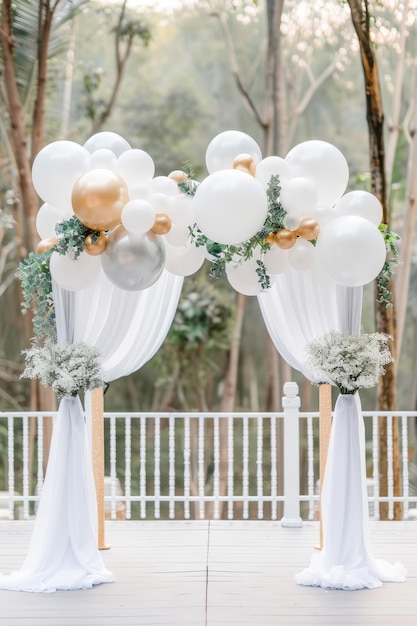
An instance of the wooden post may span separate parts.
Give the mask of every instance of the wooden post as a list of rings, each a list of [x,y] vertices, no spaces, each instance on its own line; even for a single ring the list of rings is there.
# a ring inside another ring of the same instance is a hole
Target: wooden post
[[[323,483],[328,452],[332,420],[332,390],[330,384],[320,384],[319,389],[319,453],[320,475],[320,508],[319,512],[320,516],[320,534],[319,545],[315,547],[320,550],[323,548],[323,530],[322,521],[321,496]]]
[[[98,547],[100,550],[109,548],[105,542],[105,515],[104,492],[104,475],[105,471],[104,464],[104,421],[103,417],[104,409],[104,399],[103,388],[99,388],[91,391],[91,422],[92,444],[92,453],[93,471],[96,491],[97,503],[98,531]]]

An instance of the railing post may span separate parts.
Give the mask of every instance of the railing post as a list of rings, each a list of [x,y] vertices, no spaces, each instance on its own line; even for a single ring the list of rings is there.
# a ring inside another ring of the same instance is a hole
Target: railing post
[[[303,524],[300,514],[300,502],[299,498],[300,492],[299,443],[299,417],[300,399],[298,395],[299,389],[297,383],[293,382],[286,382],[283,387],[284,393],[282,401],[284,416],[284,515],[280,524],[285,527],[301,527]]]

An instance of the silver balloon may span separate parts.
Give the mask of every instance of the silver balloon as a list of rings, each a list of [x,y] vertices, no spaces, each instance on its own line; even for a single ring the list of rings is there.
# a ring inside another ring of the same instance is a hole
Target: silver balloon
[[[129,291],[138,291],[146,289],[156,282],[164,269],[165,257],[165,246],[160,237],[150,232],[143,235],[138,235],[128,232],[123,226],[119,226],[113,232],[109,234],[105,252],[101,255],[103,270],[111,282],[119,288]]]

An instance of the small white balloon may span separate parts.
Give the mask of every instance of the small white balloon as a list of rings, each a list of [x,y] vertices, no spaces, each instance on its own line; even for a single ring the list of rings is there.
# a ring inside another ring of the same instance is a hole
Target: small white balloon
[[[93,256],[83,251],[76,260],[72,260],[68,256],[53,252],[50,261],[50,270],[52,278],[64,289],[71,291],[76,291],[83,290],[91,286],[99,275],[102,266],[100,256]]]
[[[124,205],[121,214],[121,221],[126,230],[132,233],[139,235],[143,234],[150,230],[154,224],[155,220],[155,211],[151,203],[145,200],[131,200]]]
[[[320,232],[316,245],[316,257],[321,269],[339,284],[352,287],[365,285],[376,278],[384,265],[386,257],[386,249],[384,239],[378,228],[371,222],[364,218],[356,216],[344,216],[328,222]]]
[[[294,270],[304,271],[313,267],[315,262],[315,247],[311,242],[299,237],[298,237],[293,247],[288,250],[288,263]]]
[[[117,160],[116,170],[119,175],[124,179],[128,186],[134,185],[138,183],[148,184],[153,178],[155,171],[155,165],[151,156],[145,151],[138,149],[131,149],[122,153]]]
[[[299,144],[293,147],[288,153],[285,158],[295,176],[309,178],[315,185],[318,191],[318,203],[332,206],[341,197],[345,191],[349,180],[349,170],[347,162],[341,151],[336,147],[328,142],[317,140],[311,140]]]
[[[214,137],[209,144],[206,151],[206,165],[207,169],[210,174],[221,170],[233,168],[233,163],[236,157],[241,154],[248,154],[253,157],[256,165],[262,160],[262,154],[259,146],[253,138],[245,133],[235,130],[229,130],[221,133]]]
[[[183,194],[171,199],[167,212],[174,225],[181,227],[187,227],[192,225],[195,221],[193,209],[192,197]]]
[[[297,230],[300,225],[301,219],[300,217],[299,217],[289,213],[284,216],[283,222],[283,226],[288,230],[293,230],[291,231]]]
[[[321,228],[327,223],[334,218],[338,217],[333,207],[321,204],[319,204],[312,208],[310,215],[308,217],[317,221]]]
[[[178,185],[175,181],[166,176],[158,176],[149,181],[149,186],[152,194],[157,193],[162,193],[173,197],[177,196],[180,192]]]
[[[167,194],[160,192],[150,194],[149,201],[152,205],[156,213],[168,213],[170,204],[170,198]]]
[[[197,272],[203,264],[205,259],[204,255],[204,251],[202,247],[196,247],[193,245],[179,247],[175,247],[167,243],[166,244],[166,251],[165,266],[167,270],[176,275],[181,276],[188,276]]]
[[[313,182],[307,178],[303,177],[296,177],[289,180],[283,187],[280,193],[280,201],[284,210],[294,216],[300,218],[310,217],[311,212],[317,204],[318,194],[317,188]]]
[[[288,251],[280,248],[276,245],[274,245],[264,254],[263,261],[268,274],[279,274],[285,271],[288,266]]]
[[[117,158],[115,154],[110,150],[105,148],[101,148],[96,150],[91,154],[90,165],[90,169],[108,169],[115,172],[117,162]]]
[[[238,292],[248,296],[255,296],[259,294],[263,291],[261,283],[259,281],[259,277],[256,271],[258,267],[257,259],[254,257],[236,266],[234,263],[226,264],[226,275],[229,283]]]
[[[136,183],[132,185],[128,185],[128,190],[129,198],[133,200],[134,199],[138,199],[149,200],[151,193],[149,186],[143,183]]]
[[[243,171],[233,170],[222,170],[208,176],[199,186],[193,198],[193,209],[196,222],[203,234],[213,241],[222,244],[235,244],[247,240],[258,232],[263,225],[266,218],[268,207],[266,194],[261,184],[253,177]]]
[[[188,228],[183,226],[178,226],[172,223],[170,231],[164,235],[165,241],[172,246],[176,247],[185,246],[189,240],[190,236],[190,232]]]
[[[277,156],[269,156],[259,162],[256,168],[256,177],[266,190],[267,189],[272,176],[278,176],[280,185],[285,184],[292,176],[291,167],[285,159]]]
[[[63,211],[46,203],[40,207],[36,216],[36,220],[35,222],[37,231],[41,239],[48,239],[56,236],[55,228],[57,223],[66,219],[66,213]]]
[[[92,154],[95,151],[99,149],[107,149],[113,152],[118,157],[126,151],[131,149],[130,144],[121,136],[111,131],[101,131],[91,136],[84,144],[84,148]]]
[[[344,195],[335,205],[334,210],[337,217],[345,215],[356,215],[369,220],[378,227],[382,221],[383,211],[381,203],[375,195],[366,191],[360,190],[355,190]]]

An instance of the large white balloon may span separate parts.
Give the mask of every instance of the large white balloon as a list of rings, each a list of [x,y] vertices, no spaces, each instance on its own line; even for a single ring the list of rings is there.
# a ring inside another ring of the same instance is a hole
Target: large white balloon
[[[272,176],[278,176],[281,185],[286,183],[292,176],[292,171],[287,161],[281,157],[275,156],[269,156],[259,162],[256,168],[256,178],[266,189],[268,186]]]
[[[263,225],[266,217],[268,208],[266,193],[262,186],[255,178],[244,172],[233,170],[222,170],[208,176],[198,187],[193,200],[193,208],[196,222],[203,234],[213,241],[223,244],[235,244],[246,240],[256,234]]]
[[[330,143],[318,140],[311,140],[299,144],[290,150],[285,159],[292,169],[294,176],[298,176],[308,178],[313,181],[317,188],[318,192],[318,203],[332,206],[345,192],[349,178],[349,170],[347,162],[341,151],[336,147]]]
[[[110,150],[118,157],[126,151],[131,149],[130,144],[122,136],[110,131],[102,131],[91,136],[84,144],[84,148],[91,153],[102,148]]]
[[[318,191],[313,181],[304,177],[296,177],[287,181],[284,185],[280,193],[280,201],[282,206],[285,211],[293,216],[301,218],[309,217],[316,206],[318,198]]]
[[[56,236],[55,226],[59,222],[67,218],[67,214],[63,211],[46,203],[39,208],[35,222],[37,231],[41,239],[48,239]]]
[[[151,156],[145,151],[138,149],[131,149],[122,153],[117,160],[116,171],[125,181],[129,187],[130,186],[138,183],[147,184],[152,180],[155,172],[155,165]]]
[[[165,266],[167,270],[176,275],[181,276],[188,276],[193,274],[199,270],[203,264],[205,259],[204,252],[204,247],[195,247],[194,245],[175,247],[166,242],[166,251]]]
[[[101,269],[101,260],[100,256],[93,256],[83,251],[76,260],[72,260],[68,256],[53,252],[50,261],[50,271],[53,278],[62,288],[71,291],[83,290],[91,286],[96,279]]]
[[[72,189],[75,183],[90,167],[90,153],[84,148],[75,142],[64,140],[49,143],[40,151],[33,162],[32,173],[33,184],[38,195],[47,203],[65,211],[72,211],[71,197]]]
[[[329,221],[322,229],[316,243],[316,257],[322,269],[326,273],[338,283],[342,285],[355,287],[367,284],[378,276],[384,264],[386,257],[386,249],[384,240],[378,228],[367,219],[356,216],[345,216]]]
[[[336,218],[343,215],[356,215],[367,219],[377,226],[381,223],[383,214],[382,206],[377,197],[371,193],[361,190],[355,190],[344,195],[336,204],[334,208]]]
[[[209,144],[206,151],[206,166],[209,173],[213,173],[220,170],[233,168],[233,163],[236,157],[241,154],[248,154],[252,156],[257,165],[262,159],[262,154],[259,146],[255,140],[250,136],[240,131],[233,130],[229,130],[221,133],[214,137]]]

